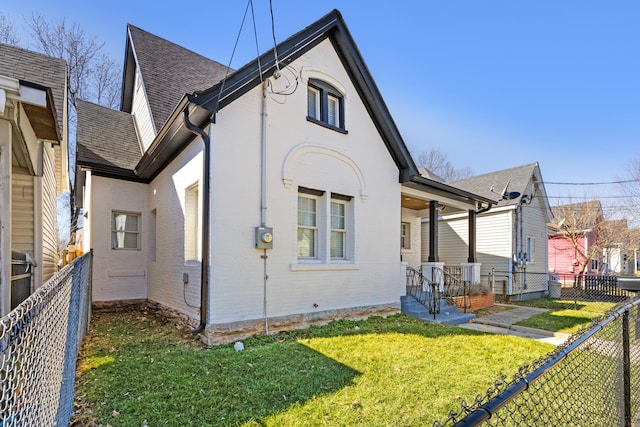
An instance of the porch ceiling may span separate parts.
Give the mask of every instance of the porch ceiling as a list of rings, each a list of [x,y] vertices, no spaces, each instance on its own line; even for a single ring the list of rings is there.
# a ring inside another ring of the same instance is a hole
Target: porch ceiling
[[[449,213],[465,211],[476,209],[475,201],[471,200],[460,200],[441,194],[420,190],[403,185],[401,192],[401,207],[416,210],[422,210],[429,209],[429,202],[433,200],[437,201],[440,208],[445,208],[448,214]]]
[[[421,210],[429,208],[429,201],[402,194],[401,207],[416,210]]]

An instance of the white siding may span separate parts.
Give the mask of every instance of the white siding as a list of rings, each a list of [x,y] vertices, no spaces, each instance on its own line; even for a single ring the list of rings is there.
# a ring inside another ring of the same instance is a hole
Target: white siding
[[[547,226],[545,220],[544,210],[545,202],[541,197],[534,197],[531,203],[523,206],[524,238],[524,247],[526,251],[526,242],[527,237],[531,237],[535,238],[535,262],[531,263],[527,263],[526,273],[533,273],[527,275],[528,282],[526,292],[547,291],[548,253],[548,249]]]
[[[34,177],[26,173],[15,170],[12,176],[12,200],[11,223],[11,234],[12,250],[28,252],[33,258],[34,254]]]
[[[43,151],[42,210],[43,219],[42,224],[42,264],[43,283],[54,275],[57,269],[58,255],[57,222],[56,197],[56,188],[57,186],[55,173],[54,152],[53,148],[45,144]]]
[[[139,72],[136,71],[136,84],[134,90],[132,113],[136,130],[138,133],[139,140],[141,141],[144,151],[146,151],[156,135],[155,126],[153,122],[150,109],[143,82],[138,82],[139,76]]]
[[[482,280],[486,282],[486,277],[492,269],[504,272],[509,271],[512,255],[512,211],[489,212],[478,216],[476,220],[476,252],[478,260],[481,264],[481,272]],[[447,265],[459,265],[468,261],[468,216],[463,216],[446,218],[439,222],[439,260]],[[429,222],[425,220],[422,224],[422,258],[425,263],[429,253]]]

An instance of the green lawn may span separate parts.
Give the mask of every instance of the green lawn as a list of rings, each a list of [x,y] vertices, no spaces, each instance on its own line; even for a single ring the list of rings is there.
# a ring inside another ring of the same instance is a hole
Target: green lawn
[[[590,302],[567,300],[558,300],[546,298],[519,302],[516,304],[550,309],[550,312],[538,314],[533,317],[517,323],[517,325],[570,334],[577,332],[581,327],[589,325],[594,318],[600,317],[616,305],[615,303],[601,302]]]
[[[483,334],[460,328],[426,323],[401,315],[364,321],[337,321],[325,326],[266,337],[260,336],[244,341],[245,351],[235,352],[232,345],[204,348],[185,331],[150,312],[140,313],[98,314],[92,320],[92,327],[83,347],[79,361],[76,391],[78,412],[71,426],[184,426],[193,425],[270,426],[431,425],[433,421],[446,419],[448,411],[458,409],[460,400],[472,401],[477,394],[483,394],[501,371],[510,376],[519,366],[552,351],[554,346],[523,338]]]

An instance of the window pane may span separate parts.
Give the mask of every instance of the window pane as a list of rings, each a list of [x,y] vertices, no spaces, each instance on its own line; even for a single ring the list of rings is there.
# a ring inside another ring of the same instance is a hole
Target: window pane
[[[127,216],[126,214],[114,214],[113,218],[113,222],[112,224],[113,230],[124,230],[126,222]]]
[[[331,228],[334,229],[341,229],[341,230],[345,229],[345,205],[341,203],[331,202]]]
[[[134,215],[125,215],[126,219],[125,226],[125,231],[138,231],[138,217]]]
[[[341,231],[331,231],[331,244],[330,246],[331,258],[344,258],[344,249],[345,245],[344,243],[345,233]]]
[[[137,242],[138,234],[136,233],[125,233],[124,240],[124,248],[129,249],[137,249],[138,245]]]
[[[298,242],[298,257],[315,257],[315,230],[311,229],[298,228],[298,234],[297,238]]]
[[[339,127],[339,100],[336,96],[328,95],[327,103],[328,111],[327,123],[334,126]]]
[[[316,88],[308,87],[308,116],[316,119],[320,119],[318,114],[320,110],[319,105],[320,98],[319,96],[319,92]]]
[[[115,249],[119,249],[124,248],[124,232],[112,232],[112,247]]]
[[[301,196],[298,196],[298,225],[303,226],[316,227],[316,200],[314,199]]]

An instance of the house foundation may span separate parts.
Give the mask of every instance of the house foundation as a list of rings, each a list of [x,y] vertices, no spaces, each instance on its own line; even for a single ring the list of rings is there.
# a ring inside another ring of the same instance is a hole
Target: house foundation
[[[350,320],[364,320],[371,316],[389,316],[400,312],[400,302],[396,303],[330,310],[268,318],[269,333],[274,333],[297,329],[303,329],[312,325],[320,326],[339,319]],[[201,336],[203,342],[208,345],[219,345],[233,342],[244,339],[256,334],[265,333],[265,323],[263,318],[242,321],[207,325],[205,332]]]

